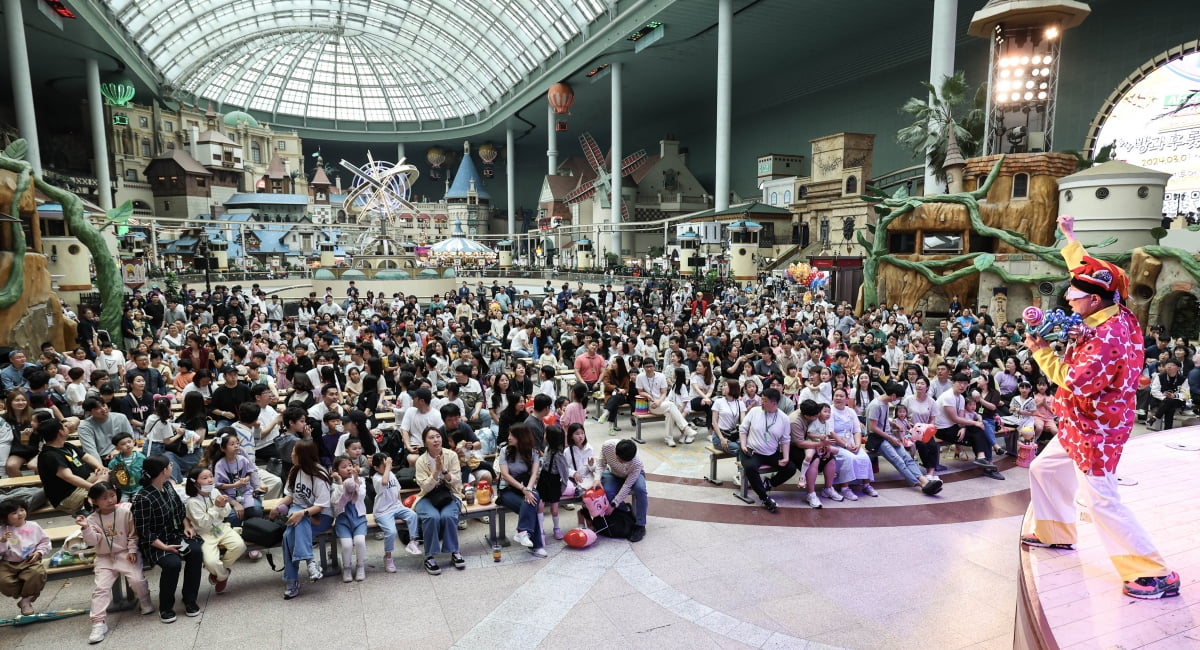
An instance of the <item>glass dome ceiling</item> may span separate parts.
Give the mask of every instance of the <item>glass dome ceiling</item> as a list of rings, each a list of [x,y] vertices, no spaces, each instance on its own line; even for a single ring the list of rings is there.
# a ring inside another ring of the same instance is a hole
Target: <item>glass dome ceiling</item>
[[[197,98],[217,101],[224,106],[303,118],[371,122],[421,122],[460,118],[483,112],[524,77],[604,12],[605,0],[514,0],[481,2],[473,0],[273,0],[268,2],[244,0],[103,0],[169,85]]]

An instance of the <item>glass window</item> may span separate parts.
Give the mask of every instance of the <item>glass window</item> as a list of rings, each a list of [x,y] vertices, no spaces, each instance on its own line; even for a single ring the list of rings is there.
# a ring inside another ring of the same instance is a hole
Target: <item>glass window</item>
[[[963,237],[961,233],[928,233],[923,234],[922,254],[956,254],[962,252],[963,244]]]
[[[287,151],[287,142],[284,140],[277,140],[277,150],[282,151]]]
[[[792,190],[784,190],[784,205],[790,205],[792,201]]]
[[[173,122],[169,121],[164,121],[164,127],[163,127],[166,132],[170,133],[174,131],[174,126]]]
[[[137,170],[133,169],[127,169],[125,173],[125,177],[127,181],[138,182],[138,175]]]
[[[262,163],[262,152],[260,143],[257,141],[251,141],[251,159],[253,163],[260,164]]]
[[[1025,173],[1019,173],[1013,176],[1012,187],[1012,199],[1021,199],[1028,198],[1029,188],[1029,175]]]
[[[140,116],[142,117],[139,117],[139,126],[142,128],[148,128],[148,118],[144,116]]]
[[[856,176],[850,176],[846,178],[845,187],[845,194],[850,195],[858,193],[858,182]]]
[[[770,195],[770,204],[773,205],[778,205],[778,193],[773,191]]]
[[[141,141],[141,155],[144,157],[149,157],[152,155],[152,151],[150,141],[148,137],[143,137]]]

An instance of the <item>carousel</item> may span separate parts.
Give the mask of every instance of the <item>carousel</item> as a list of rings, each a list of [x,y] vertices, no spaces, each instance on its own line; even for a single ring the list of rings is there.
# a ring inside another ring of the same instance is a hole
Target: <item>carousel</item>
[[[498,255],[494,250],[479,242],[466,237],[461,221],[455,223],[450,237],[429,247],[426,266],[444,268],[443,277],[454,277],[459,269],[478,268],[487,268],[497,261]]]

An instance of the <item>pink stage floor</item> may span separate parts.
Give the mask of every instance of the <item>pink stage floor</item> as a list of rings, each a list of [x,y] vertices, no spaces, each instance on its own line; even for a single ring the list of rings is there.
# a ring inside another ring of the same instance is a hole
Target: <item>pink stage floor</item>
[[[1134,600],[1121,594],[1121,583],[1081,505],[1078,545],[1075,551],[1028,549],[1021,553],[1022,576],[1015,646],[1075,649],[1142,648],[1158,650],[1200,648],[1200,453],[1200,427],[1190,427],[1132,438],[1120,463],[1121,495],[1153,538],[1169,566],[1180,574],[1182,582],[1181,596],[1155,601]],[[1175,449],[1172,444],[1186,445],[1190,450]]]

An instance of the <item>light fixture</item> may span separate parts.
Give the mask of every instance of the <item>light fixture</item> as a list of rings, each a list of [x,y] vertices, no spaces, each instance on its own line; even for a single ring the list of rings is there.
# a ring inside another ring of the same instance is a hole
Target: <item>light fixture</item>
[[[1043,90],[1048,89],[1048,83],[1044,82],[1043,81],[1040,85],[1039,83],[1039,88]]]
[[[1010,75],[1010,71],[1007,69],[1003,69],[1000,74],[1001,78],[1008,78]]]
[[[1057,27],[1051,26],[1045,30],[1045,37],[1048,39],[1055,39],[1059,35],[1059,31]]]
[[[1026,100],[1030,100],[1034,97],[1032,92],[1026,92],[1024,95],[1024,99]]]
[[[1024,65],[1028,64],[1030,60],[1028,56],[1022,56],[1020,60],[1020,64]]]
[[[1048,67],[1044,67],[1041,71],[1041,75],[1044,76],[1049,76],[1050,70]]]
[[[1045,91],[1040,91],[1038,94],[1038,99],[1040,100],[1044,100],[1046,99],[1048,95]]]
[[[1019,101],[1020,97],[1020,95],[1021,94],[1013,92],[1011,96],[1011,100],[1014,101]]]
[[[1032,63],[1035,65],[1039,65],[1041,61],[1041,56],[1039,55],[1035,55],[1032,59]]]
[[[1020,68],[1018,68],[1013,71],[1014,77],[1022,77],[1024,73],[1024,69]]]
[[[1040,70],[1036,68],[1034,68],[1031,72],[1032,76],[1036,77],[1040,75]]]
[[[57,263],[58,259],[57,246],[52,244],[50,259],[52,263]]]
[[[1032,89],[1034,86],[1034,81],[1031,80],[1026,82],[1025,87],[1028,89]]]
[[[1044,55],[1042,59],[1042,63],[1047,65],[1050,64],[1052,59],[1050,55]]]

